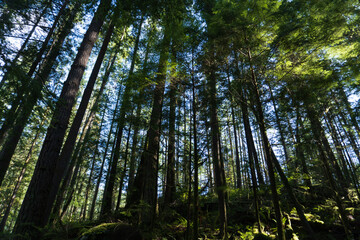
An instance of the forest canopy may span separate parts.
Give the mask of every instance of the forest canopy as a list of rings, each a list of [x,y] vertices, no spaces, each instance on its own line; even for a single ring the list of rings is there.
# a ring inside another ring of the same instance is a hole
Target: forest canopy
[[[147,0],[6,0],[0,2],[0,239],[294,239],[359,239],[360,235],[360,92],[359,84],[360,22],[360,3],[354,0]]]

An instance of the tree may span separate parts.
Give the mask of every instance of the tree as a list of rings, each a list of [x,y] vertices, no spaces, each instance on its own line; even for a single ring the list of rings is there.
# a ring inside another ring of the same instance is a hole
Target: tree
[[[127,238],[127,233],[144,235],[138,238],[176,238],[197,239],[201,237],[220,239],[275,236],[279,239],[357,238],[359,190],[359,89],[358,85],[359,21],[358,2],[353,0],[234,1],[228,0],[185,1],[181,0],[152,1],[68,0],[5,0],[0,12],[0,93],[2,97],[0,101],[0,194],[1,238],[21,239],[68,238],[76,235],[85,238]],[[326,223],[318,227],[320,220]]]
[[[35,226],[44,226],[47,224],[53,203],[55,199],[55,195],[50,193],[56,191],[60,184],[55,182],[55,185],[48,185],[49,182],[53,183],[53,178],[57,164],[58,155],[65,135],[65,131],[69,121],[72,107],[75,101],[76,94],[89,57],[110,6],[109,0],[103,0],[99,6],[87,31],[84,36],[83,40],[63,88],[48,130],[46,136],[35,170],[34,174],[18,216],[14,232],[18,233],[35,232],[28,224]]]

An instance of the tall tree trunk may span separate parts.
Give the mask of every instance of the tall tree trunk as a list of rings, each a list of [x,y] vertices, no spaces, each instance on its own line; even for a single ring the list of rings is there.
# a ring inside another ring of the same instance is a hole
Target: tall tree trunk
[[[87,183],[85,194],[84,204],[83,211],[82,220],[84,221],[86,218],[87,206],[88,202],[89,194],[91,187],[92,184],[91,184],[93,177],[95,164],[97,155],[98,155],[98,145],[100,141],[98,138],[95,148],[95,153],[94,153],[91,166],[90,173]],[[99,137],[100,139],[100,136]]]
[[[311,176],[307,166],[307,164],[305,160],[305,156],[304,152],[303,143],[301,140],[300,135],[300,128],[302,128],[302,121],[299,110],[299,106],[296,106],[296,131],[295,135],[296,141],[296,148],[295,146],[296,155],[297,159],[301,161],[300,162],[302,167],[303,178],[306,184],[310,191],[311,193],[312,189]]]
[[[80,158],[79,155],[83,155],[82,151],[85,150],[84,146],[87,142],[90,136],[90,130],[92,127],[93,121],[98,110],[102,97],[104,91],[117,56],[118,50],[117,46],[115,52],[110,58],[111,59],[107,67],[104,75],[102,78],[102,82],[99,90],[96,94],[93,106],[91,107],[91,111],[84,124],[82,132],[80,137],[78,141],[70,162],[66,168],[65,176],[63,177],[61,186],[57,194],[55,203],[52,212],[53,218],[50,222],[56,221],[56,220],[61,214],[61,205],[64,200],[64,195],[67,189],[72,189],[69,187],[72,176],[76,175],[74,169],[76,164],[78,167],[78,162]]]
[[[256,170],[257,176],[257,181],[258,179],[260,185],[264,185],[265,184],[263,176],[260,169],[260,164],[258,155],[253,135],[251,131],[251,128],[249,115],[247,103],[247,100],[243,92],[243,86],[240,86],[238,90],[233,94],[237,93],[238,97],[239,97],[240,105],[245,132],[245,136],[248,150],[248,155],[251,151],[251,155],[254,161],[254,166]],[[236,52],[233,54],[235,55],[235,59],[237,62],[237,68],[235,72],[235,74],[238,78],[242,77],[240,75],[240,68],[238,58]],[[236,130],[235,126],[234,124],[234,129]],[[232,112],[234,114],[233,109]],[[250,154],[249,157],[250,159]]]
[[[191,193],[192,191],[192,163],[191,165],[192,157],[192,141],[191,143],[192,138],[191,123],[189,126],[189,150],[186,154],[184,150],[184,154],[188,155],[188,162],[186,171],[188,172],[188,181],[186,187],[188,188],[187,205],[187,220],[186,235],[186,239],[189,240],[191,239],[192,233],[191,225],[192,219],[191,217],[192,213],[191,209],[192,197]],[[191,111],[190,114],[190,120],[191,118]]]
[[[141,109],[141,103],[140,99],[138,99],[138,103],[137,106],[135,119],[133,136],[132,140],[132,144],[130,160],[129,165],[129,175],[127,193],[127,204],[133,188],[134,178],[135,178],[136,158],[136,154],[138,151],[137,147],[138,143],[138,137],[140,128],[139,123],[140,125],[139,117],[140,119]],[[137,96],[139,97],[137,98],[142,98],[142,96]]]
[[[159,150],[160,132],[163,99],[165,84],[168,57],[170,42],[169,30],[167,26],[164,31],[164,35],[161,46],[160,56],[156,79],[156,85],[154,90],[152,111],[150,118],[150,125],[146,137],[145,146],[134,182],[133,188],[134,187],[128,202],[130,204],[126,207],[131,207],[131,205],[136,204],[140,200],[144,201],[146,204],[141,211],[139,220],[142,224],[152,228],[156,214],[157,196],[158,151]]]
[[[13,102],[10,110],[7,112],[6,119],[0,130],[0,145],[3,143],[12,125],[17,113],[19,113],[18,109],[21,102],[26,98],[27,92],[29,88],[29,82],[35,71],[37,67],[40,63],[45,52],[48,47],[48,44],[62,15],[64,14],[64,11],[67,5],[69,0],[65,0],[62,5],[51,27],[48,32],[46,37],[42,44],[41,48],[38,51],[36,57],[27,73],[26,78],[22,80],[22,84],[17,92],[16,98]],[[41,16],[37,19],[40,20]],[[33,79],[32,81],[37,81]],[[38,24],[38,20],[36,24]]]
[[[346,94],[343,86],[342,86],[337,89],[341,100],[345,107],[350,117],[350,120],[358,135],[360,136],[360,128],[353,110],[351,107],[350,103]],[[336,96],[335,99],[337,99]]]
[[[360,200],[359,184],[360,186],[358,178],[356,175],[356,167],[346,147],[343,147],[343,149],[345,153],[344,155],[347,155],[346,160],[349,167],[349,168],[356,191],[359,198]],[[339,127],[334,118],[334,124],[335,130],[340,138],[340,141],[344,143],[344,138],[343,138]]]
[[[69,190],[66,197],[65,198],[65,202],[71,202],[73,198],[74,191],[76,183],[79,181],[78,178],[79,175],[83,166],[84,157],[87,146],[90,140],[90,129],[87,129],[85,135],[83,142],[79,143],[81,146],[79,151],[78,154],[77,154],[73,156],[74,160],[75,166],[74,170],[68,175],[69,179],[65,179],[68,181],[64,182],[64,188],[68,188]],[[65,205],[60,212],[60,208],[57,212],[53,211],[55,216],[53,217],[56,217],[60,216],[59,219],[61,222],[61,216],[63,216],[67,209]],[[61,205],[65,191],[65,189],[64,192],[62,192],[60,204]],[[103,125],[103,123],[104,119],[102,117],[100,128],[100,132]],[[106,109],[105,108],[104,111],[104,115],[106,111]],[[54,208],[52,209],[55,209],[55,205]]]
[[[193,130],[194,152],[194,191],[194,203],[193,232],[193,239],[196,240],[198,239],[199,225],[199,194],[198,190],[199,184],[199,158],[197,134],[197,122],[196,118],[197,114],[197,104],[195,92],[195,80],[193,75],[192,77],[192,108],[193,112],[192,116],[193,120]],[[192,67],[193,65],[195,63],[192,63]]]
[[[48,130],[36,165],[34,173],[21,208],[17,220],[14,230],[15,233],[22,233],[27,232],[30,234],[36,234],[36,230],[28,224],[30,224],[36,227],[42,227],[47,224],[54,200],[56,196],[51,192],[56,192],[59,184],[53,185],[53,179],[57,166],[57,162],[71,113],[79,87],[83,75],[91,52],[111,5],[111,0],[102,0],[85,35],[64,85]]]
[[[271,148],[266,132],[264,117],[262,106],[260,99],[260,95],[256,79],[254,70],[252,64],[252,59],[250,49],[246,52],[248,53],[248,57],[250,65],[251,76],[251,80],[252,86],[254,91],[253,92],[256,105],[256,110],[259,122],[260,132],[262,138],[265,157],[266,162],[270,181],[270,185],[273,199],[273,203],[276,217],[278,240],[285,240],[285,234],[282,222],[282,216],[279,203],[279,199],[278,195],[277,190],[275,175],[273,166],[274,162],[273,156],[271,153]]]
[[[268,84],[271,100],[273,104],[274,111],[276,124],[280,135],[280,141],[283,148],[285,160],[288,171],[290,170],[289,165],[290,167],[290,159],[287,148],[283,129],[277,107],[273,93],[272,86],[271,88],[271,83]]]
[[[260,170],[258,157],[253,137],[251,130],[251,126],[250,124],[248,108],[246,105],[246,100],[242,93],[241,92],[241,96],[240,103],[241,109],[245,133],[246,143],[248,149],[248,153],[249,159],[251,159],[254,161],[254,168],[256,168],[258,178],[260,184],[263,185],[264,181],[261,173]],[[255,166],[259,166],[257,168]]]
[[[214,169],[216,190],[218,196],[220,233],[220,238],[222,239],[227,238],[227,219],[226,186],[225,176],[224,169],[224,163],[222,154],[221,150],[220,129],[217,112],[217,100],[216,79],[216,67],[214,63],[211,63],[211,66],[209,66],[209,71],[207,76],[209,91],[210,118],[211,134],[212,157]]]
[[[115,107],[113,114],[109,132],[108,135],[104,152],[104,154],[102,162],[96,184],[94,195],[93,197],[89,215],[89,219],[92,220],[94,215],[95,207],[99,189],[103,172],[106,159],[111,139],[111,137],[114,126],[116,119],[116,114],[120,100],[120,96],[121,91],[119,91]]]
[[[135,42],[133,54],[130,68],[128,77],[125,84],[125,89],[123,94],[122,103],[119,111],[118,124],[118,132],[116,137],[116,141],[113,158],[111,162],[111,169],[109,173],[109,178],[106,183],[106,187],[104,191],[102,206],[101,211],[101,215],[105,216],[111,213],[112,204],[113,200],[113,194],[116,175],[116,171],[117,171],[116,167],[119,160],[121,143],[123,133],[123,129],[125,125],[126,117],[131,107],[131,91],[133,87],[132,79],[135,65],[135,62],[139,46],[139,40],[140,38],[143,19],[142,16],[138,29],[137,36]]]
[[[335,157],[331,149],[325,134],[317,112],[314,108],[314,105],[312,101],[310,101],[314,99],[311,94],[309,89],[307,89],[308,95],[303,97],[304,104],[307,114],[307,116],[310,121],[311,128],[317,145],[320,153],[320,159],[322,160],[325,170],[326,175],[330,184],[330,185],[334,199],[337,204],[343,225],[346,233],[349,237],[349,225],[346,213],[341,200],[339,193],[339,185],[337,185],[333,176],[333,172],[330,166],[329,161],[330,160],[334,170],[334,161],[336,161]],[[339,176],[336,172],[336,167],[335,169],[335,173],[338,179],[337,179],[342,188],[344,186],[343,177]]]
[[[350,142],[352,148],[354,152],[355,153],[358,160],[360,163],[360,153],[356,139],[352,130],[351,131],[351,127],[348,122],[346,117],[343,112],[340,111],[339,113],[339,117],[342,121],[342,125],[343,124],[345,128],[343,128],[346,135]]]
[[[256,79],[254,70],[252,64],[252,59],[250,49],[248,49],[248,56],[250,64],[251,77],[255,95],[255,100],[257,108],[257,114],[255,114],[259,123],[260,131],[263,142],[265,153],[265,159],[267,163],[268,167],[270,180],[272,187],[273,201],[275,206],[275,199],[279,197],[277,197],[274,172],[273,168],[273,164],[274,164],[286,189],[289,194],[291,200],[295,206],[296,209],[303,226],[308,233],[310,238],[313,238],[314,233],[305,216],[304,212],[303,207],[298,201],[287,178],[282,169],[280,164],[275,155],[268,139],[266,131],[265,122],[262,106],[260,99],[260,94]],[[281,232],[279,232],[279,239],[285,239],[283,229],[281,229]],[[280,211],[277,217],[277,222],[282,219]],[[282,223],[278,223],[278,232],[280,228],[283,228]],[[280,206],[276,206],[275,209],[276,212],[280,210]],[[280,204],[277,201],[276,205]],[[277,211],[276,208],[279,208]]]
[[[129,176],[127,194],[126,202],[126,206],[129,206],[132,193],[133,193],[133,188],[135,177],[136,159],[138,151],[137,150],[138,140],[138,136],[140,128],[140,119],[142,107],[143,102],[145,93],[145,88],[144,86],[140,86],[141,90],[134,100],[135,101],[137,102],[136,110],[135,123],[133,137],[131,153],[129,171]],[[150,46],[151,41],[148,41],[145,52],[144,63],[142,69],[142,73],[145,77],[148,71],[147,66],[149,56]]]
[[[69,163],[72,155],[75,156],[73,160],[77,159],[77,153],[73,154],[74,149],[76,140],[87,108],[100,70],[109,43],[114,29],[114,24],[110,24],[106,34],[101,48],[85,89],[79,106],[68,134],[64,145],[59,156],[55,174],[53,178],[53,186],[59,186],[62,180],[65,174],[69,167]],[[96,112],[99,99],[99,95],[95,101],[94,107],[91,111],[89,119],[87,120],[84,129],[83,136],[84,140],[88,134],[89,136],[89,127],[90,129]],[[63,188],[60,192],[57,187],[53,187],[53,191],[50,193],[54,199],[57,194],[62,198],[65,188]],[[100,90],[102,95],[103,91],[107,82],[108,78],[103,78],[102,84]],[[65,176],[69,177],[64,179],[65,187],[68,182],[71,173],[65,175]],[[81,146],[81,138],[78,144]]]
[[[257,195],[257,182],[255,168],[255,161],[254,161],[257,156],[253,153],[256,152],[253,139],[253,137],[251,132],[251,128],[248,113],[248,109],[246,105],[246,100],[241,90],[240,91],[240,103],[243,120],[244,127],[246,140],[247,144],[249,163],[251,173],[252,187],[253,192],[254,196],[255,212],[258,225],[258,229],[261,234],[261,227],[259,211],[259,203]]]
[[[170,78],[170,89],[169,93],[170,103],[169,102],[170,107],[169,118],[169,135],[167,163],[166,186],[165,190],[164,203],[165,207],[170,205],[174,201],[176,191],[175,178],[175,127],[176,117],[177,93],[177,88],[178,86],[176,77]],[[175,63],[176,59],[175,50],[172,50],[172,59]],[[171,75],[175,75],[176,69],[174,68]]]
[[[31,159],[32,155],[35,145],[38,141],[38,139],[41,133],[41,129],[38,129],[33,139],[25,161],[23,166],[20,172],[20,174],[15,185],[8,204],[2,218],[0,225],[0,231],[1,233],[4,229],[12,207],[18,191],[25,175],[26,170]],[[43,125],[45,121],[43,120],[39,125]]]
[[[189,184],[191,176],[189,175],[189,171],[187,171],[188,167],[188,164],[191,162],[188,160],[188,156],[187,151],[189,146],[189,142],[187,139],[187,115],[186,100],[185,91],[183,94],[183,119],[184,123],[183,136],[183,158],[182,162],[183,174],[183,178],[184,186],[189,186]]]
[[[15,120],[11,123],[13,126],[6,141],[2,147],[0,154],[0,186],[7,170],[12,157],[26,125],[34,107],[37,101],[41,96],[42,89],[48,79],[57,56],[58,56],[66,36],[68,36],[72,28],[74,20],[78,12],[77,10],[73,10],[70,15],[63,27],[59,31],[59,35],[54,41],[50,49],[35,78],[31,83],[31,88],[32,90],[27,97],[22,108],[18,110],[19,114]],[[6,133],[9,130],[3,129]]]
[[[329,129],[331,137],[335,146],[335,150],[342,166],[342,169],[341,169],[344,174],[344,177],[346,181],[351,181],[350,179],[350,175],[345,158],[345,157],[342,150],[342,146],[339,140],[339,138],[335,129],[333,122],[333,118],[328,113],[325,119],[325,121],[328,129]]]
[[[305,101],[305,107],[308,117],[310,121],[312,130],[315,138],[318,143],[321,143],[323,147],[321,148],[325,151],[324,154],[326,154],[328,160],[329,160],[332,167],[339,183],[343,189],[346,189],[348,186],[347,182],[346,182],[342,172],[339,165],[326,136],[323,128],[316,111],[311,105],[310,99],[305,98],[304,103]]]
[[[209,139],[210,135],[208,131],[209,127],[209,124],[206,118],[205,120],[205,128],[206,144],[207,156],[208,162],[207,160],[208,165],[208,169],[209,187],[209,192],[211,192],[212,193],[214,188],[212,187],[214,186],[213,181],[213,169],[211,166],[211,155],[210,144],[211,140]]]
[[[100,142],[101,137],[101,133],[103,125],[106,112],[106,108],[105,107],[103,114],[102,119],[101,117],[101,122],[98,135],[98,139],[96,141],[94,152],[92,159],[92,163],[86,189],[85,194],[84,206],[83,215],[83,220],[85,220],[86,216],[87,205],[89,196],[90,189],[92,184],[91,183],[93,177],[94,171],[95,163],[99,154],[99,150],[98,149]]]
[[[130,123],[129,128],[126,143],[124,158],[124,161],[123,170],[121,174],[119,188],[118,197],[116,205],[115,211],[118,211],[120,207],[121,201],[122,191],[124,183],[127,170],[128,156],[129,143],[130,137],[131,127],[132,127]]]
[[[238,137],[236,127],[234,107],[231,104],[231,111],[233,128],[235,143],[235,154],[236,172],[236,187],[240,189],[241,189],[242,186],[241,177],[240,163],[239,150]]]
[[[5,67],[6,72],[5,73],[0,83],[0,91],[2,87],[3,87],[12,71],[14,71],[17,64],[18,60],[27,46],[32,36],[39,24],[41,20],[48,10],[48,8],[52,6],[50,6],[51,0],[50,0],[48,4],[45,4],[45,7],[39,15],[31,29],[27,35],[24,42],[22,44],[20,48],[17,52],[14,58],[11,62],[9,66]],[[1,145],[1,140],[0,143]]]
[[[148,145],[143,154],[145,171],[142,172],[143,176],[142,176],[145,181],[141,192],[143,201],[149,205],[150,207],[144,209],[141,214],[141,217],[143,224],[153,225],[156,214],[157,192],[157,183],[158,161],[158,154],[160,138],[160,133],[162,110],[164,92],[168,57],[170,43],[170,39],[168,26],[166,26],[164,32],[164,36],[162,41],[162,45],[159,62],[156,80],[156,85],[154,90],[153,103],[150,121],[150,126],[147,133]]]

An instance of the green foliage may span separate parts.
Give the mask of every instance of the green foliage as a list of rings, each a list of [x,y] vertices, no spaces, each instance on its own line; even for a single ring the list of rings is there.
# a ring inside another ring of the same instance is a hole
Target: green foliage
[[[245,232],[239,232],[239,237],[235,237],[235,239],[244,240],[271,240],[275,238],[270,237],[270,236],[259,233],[254,233],[254,232],[251,228],[247,228],[247,231]]]

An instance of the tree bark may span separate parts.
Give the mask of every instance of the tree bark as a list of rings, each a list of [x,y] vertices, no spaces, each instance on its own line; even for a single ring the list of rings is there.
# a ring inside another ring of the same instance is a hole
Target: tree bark
[[[78,11],[74,9],[70,15],[63,27],[63,28],[59,30],[59,35],[54,41],[50,49],[35,78],[31,83],[31,88],[32,90],[27,97],[22,108],[18,110],[19,114],[16,119],[12,122],[13,126],[6,141],[2,147],[0,154],[0,186],[2,182],[12,157],[33,109],[37,101],[41,96],[42,89],[48,79],[57,56],[58,56],[64,41],[66,37],[70,32],[72,28],[74,20]]]
[[[57,165],[57,161],[71,113],[79,87],[83,75],[91,52],[111,5],[109,0],[102,0],[84,37],[68,76],[65,82],[53,116],[44,141],[35,169],[34,173],[18,216],[14,231],[16,233],[23,233],[36,234],[33,226],[42,227],[47,224],[55,197],[51,192],[56,192],[58,186],[48,185],[53,182],[53,178]]]
[[[3,143],[16,117],[17,113],[19,113],[18,108],[21,103],[26,97],[29,86],[33,83],[28,84],[35,71],[38,65],[39,65],[46,50],[49,42],[61,17],[64,13],[64,11],[67,5],[69,0],[65,0],[62,5],[45,39],[42,43],[41,47],[38,51],[35,59],[30,67],[29,71],[27,73],[26,78],[22,80],[22,84],[17,92],[15,99],[12,104],[11,109],[7,112],[5,121],[0,130],[0,145]],[[41,15],[38,20],[35,25],[40,21]],[[36,82],[36,79],[31,80]],[[46,11],[46,9],[43,10]],[[31,29],[34,30],[36,29]]]
[[[78,153],[73,154],[77,137],[87,108],[97,79],[99,71],[106,53],[114,28],[114,24],[110,24],[106,34],[101,48],[85,89],[79,106],[68,134],[64,145],[59,155],[55,174],[53,178],[53,186],[51,194],[55,198],[57,194],[62,198],[71,175],[72,169],[69,169],[69,164],[72,154],[74,162],[78,157]],[[90,129],[96,112],[99,99],[98,95],[95,101],[94,107],[91,111],[89,119],[85,122],[84,132],[82,136],[84,138],[79,140],[80,147],[82,140],[88,138],[89,132],[89,127]],[[99,93],[102,94],[106,85],[108,78],[104,77],[103,79],[101,88]],[[57,186],[60,186],[61,181],[65,177],[63,186],[60,192]],[[70,171],[70,173],[65,175],[66,171]],[[55,214],[59,209],[55,209]],[[55,204],[56,207],[60,204]]]

